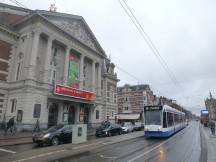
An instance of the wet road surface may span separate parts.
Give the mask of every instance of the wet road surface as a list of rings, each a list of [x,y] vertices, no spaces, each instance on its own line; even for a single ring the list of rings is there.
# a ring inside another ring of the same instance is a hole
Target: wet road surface
[[[141,137],[105,146],[101,148],[94,149],[87,154],[74,158],[70,158],[58,160],[58,162],[87,162],[85,161],[92,162],[99,161],[108,162],[112,161],[123,162],[141,162],[145,161],[150,162],[198,162],[200,158],[200,154],[201,150],[200,145],[200,133],[199,126],[198,122],[192,122],[190,125],[173,136],[169,138],[162,139],[158,138],[149,138]]]
[[[141,137],[133,138],[129,140],[116,143],[112,144],[108,144],[91,150],[87,153],[83,154],[79,156],[52,161],[54,162],[87,162],[85,161],[92,162],[99,161],[108,162],[112,161],[123,162],[141,162],[145,161],[149,162],[198,162],[200,158],[200,137],[199,122],[191,122],[190,125],[173,136],[169,138],[163,138],[165,139],[157,138],[151,138]],[[42,148],[34,144],[26,144],[24,145],[17,145],[4,147],[0,147],[0,157],[16,153],[24,152],[26,151],[39,149]],[[117,138],[122,138],[122,136],[117,136]],[[110,137],[104,138],[106,141]]]

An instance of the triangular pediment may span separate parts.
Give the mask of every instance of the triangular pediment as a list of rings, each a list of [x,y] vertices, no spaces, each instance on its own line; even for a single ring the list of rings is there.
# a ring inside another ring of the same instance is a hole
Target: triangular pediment
[[[103,50],[96,39],[93,33],[88,26],[84,20],[81,16],[73,16],[75,15],[70,16],[67,15],[67,13],[65,17],[64,14],[59,14],[55,15],[55,13],[52,14],[44,13],[44,11],[42,15],[48,19],[51,22],[60,28],[68,33],[75,38],[89,47],[98,52],[104,54],[104,52]]]

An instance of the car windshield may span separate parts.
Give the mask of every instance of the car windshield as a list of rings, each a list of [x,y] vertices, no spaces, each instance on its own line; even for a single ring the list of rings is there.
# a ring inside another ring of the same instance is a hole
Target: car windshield
[[[133,125],[139,126],[142,124],[140,123],[136,123]]]
[[[161,111],[145,111],[145,124],[148,125],[161,125]]]
[[[46,131],[49,132],[53,132],[64,127],[64,125],[57,125],[52,127],[51,127]]]
[[[108,123],[103,123],[101,126],[102,129],[110,128],[108,127],[112,124]]]

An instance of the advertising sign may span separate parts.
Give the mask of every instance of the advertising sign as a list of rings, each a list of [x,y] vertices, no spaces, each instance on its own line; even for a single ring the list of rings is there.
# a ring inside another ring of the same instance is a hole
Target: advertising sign
[[[80,90],[72,87],[69,87],[61,85],[56,85],[55,87],[55,91],[54,93],[58,95],[61,95],[71,97],[77,98],[90,101],[94,101],[96,98],[96,94],[91,92],[87,91]]]
[[[78,57],[74,54],[71,53],[69,57],[69,61],[68,76],[68,86],[74,87],[75,88],[79,88],[79,74],[80,68],[79,61]]]
[[[208,110],[201,110],[201,116],[207,116],[209,114]]]

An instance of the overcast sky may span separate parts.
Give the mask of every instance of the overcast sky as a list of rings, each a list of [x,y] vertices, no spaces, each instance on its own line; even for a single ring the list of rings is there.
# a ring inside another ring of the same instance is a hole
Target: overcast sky
[[[208,97],[210,90],[216,98],[216,66],[215,62],[216,40],[216,12],[215,8],[216,4],[216,0],[126,0],[126,1],[142,25],[145,31],[150,37],[156,47],[181,85],[181,88],[174,85],[168,75],[140,35],[135,27],[117,0],[39,0],[35,1],[29,0],[17,0],[30,9],[35,9],[48,10],[51,3],[55,3],[58,12],[61,12],[83,16],[106,53],[117,66],[137,77],[139,81],[116,68],[116,71],[120,80],[119,86],[126,84],[124,83],[135,84],[149,84],[156,94],[165,96],[177,100],[177,102],[198,115],[200,110],[204,108],[204,99]],[[0,2],[12,4],[9,0],[0,0]]]

